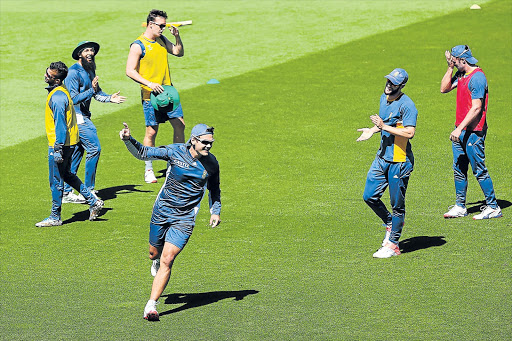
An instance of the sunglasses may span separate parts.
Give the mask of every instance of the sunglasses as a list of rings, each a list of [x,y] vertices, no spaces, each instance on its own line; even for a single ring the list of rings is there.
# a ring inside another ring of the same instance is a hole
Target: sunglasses
[[[202,144],[206,146],[211,145],[212,145],[215,140],[204,140],[197,138],[199,137],[193,137]]]
[[[465,49],[458,55],[456,56],[454,55],[455,58],[460,58],[460,56],[464,55],[468,50],[469,52],[469,48],[468,45],[465,45]]]
[[[152,21],[153,24],[159,27],[161,28],[159,29],[163,29],[165,28],[167,24],[163,23],[165,24],[157,24],[157,23]]]

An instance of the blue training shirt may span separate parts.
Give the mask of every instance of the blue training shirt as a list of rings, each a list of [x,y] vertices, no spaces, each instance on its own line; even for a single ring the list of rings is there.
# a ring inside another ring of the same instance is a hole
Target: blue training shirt
[[[91,117],[90,104],[93,97],[98,101],[103,102],[110,102],[110,98],[111,96],[102,91],[98,84],[98,92],[95,92],[92,86],[92,81],[96,76],[93,70],[86,70],[78,63],[76,63],[69,68],[67,76],[64,81],[65,85],[68,90],[73,101],[74,107],[76,114],[85,116],[89,118]]]
[[[402,128],[408,126],[416,126],[418,112],[412,100],[406,94],[402,94],[399,98],[391,102],[388,102],[386,94],[383,93],[380,99],[379,117],[383,120],[384,124],[398,128]],[[381,143],[377,155],[389,162],[405,162],[407,158],[412,163],[414,159],[410,143],[408,138],[397,136],[385,131],[381,131]]]
[[[159,225],[167,223],[177,224],[177,228],[184,228],[184,232],[191,234],[195,222],[195,218],[206,188],[209,192],[210,213],[220,215],[221,210],[219,165],[214,155],[210,153],[198,159],[193,158],[188,149],[188,145],[180,143],[157,147],[148,147],[141,144],[132,137],[130,139],[124,141],[128,149],[136,158],[144,161],[153,160],[164,160],[168,161],[166,179],[158,195],[153,208],[151,223]]]

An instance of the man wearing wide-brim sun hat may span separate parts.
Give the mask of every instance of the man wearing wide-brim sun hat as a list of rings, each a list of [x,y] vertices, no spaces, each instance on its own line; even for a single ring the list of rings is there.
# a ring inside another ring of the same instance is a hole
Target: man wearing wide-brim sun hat
[[[76,174],[84,154],[86,151],[85,174],[84,183],[88,189],[95,192],[97,167],[101,151],[101,147],[96,128],[91,119],[90,105],[92,98],[100,102],[121,103],[127,99],[118,92],[110,95],[102,91],[96,75],[96,69],[95,58],[101,46],[98,43],[91,41],[80,41],[72,52],[72,56],[77,62],[69,68],[69,71],[64,83],[69,92],[73,102],[76,114],[80,138],[80,141],[73,153],[71,167],[71,173]],[[64,190],[63,203],[84,203],[84,198],[78,195],[74,194],[72,188],[66,184]]]
[[[74,60],[78,60],[79,58],[80,53],[86,48],[92,48],[94,51],[94,55],[97,55],[100,49],[100,45],[98,43],[90,41],[81,41],[73,51],[72,53],[72,57]]]

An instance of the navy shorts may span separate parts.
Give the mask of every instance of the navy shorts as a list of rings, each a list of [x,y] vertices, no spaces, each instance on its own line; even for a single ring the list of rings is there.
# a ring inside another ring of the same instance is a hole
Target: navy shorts
[[[166,223],[163,225],[159,225],[151,223],[150,222],[149,242],[153,247],[159,248],[163,246],[164,242],[170,243],[176,246],[181,249],[183,249],[187,243],[190,237],[190,234],[183,231],[176,225],[171,225],[170,223]],[[183,230],[190,230],[192,227],[188,226],[183,228]]]
[[[154,109],[150,101],[142,100],[143,111],[144,113],[146,126],[156,126],[160,124],[160,123],[164,123],[168,120],[174,118],[178,118],[183,117],[183,112],[182,107],[180,102],[177,108],[169,112],[162,112]]]

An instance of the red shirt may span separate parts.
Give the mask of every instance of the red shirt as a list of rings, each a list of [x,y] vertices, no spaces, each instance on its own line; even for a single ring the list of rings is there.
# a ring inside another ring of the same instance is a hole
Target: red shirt
[[[483,74],[483,72],[479,67],[470,74],[458,78],[457,89],[456,121],[454,125],[458,126],[463,121],[472,106],[472,93],[469,87],[469,83],[474,75],[480,72]],[[488,90],[485,86],[484,97],[483,96],[484,101],[481,112],[477,116],[465,129],[475,131],[487,130],[486,116],[488,101]]]

